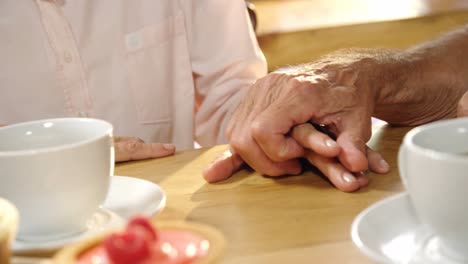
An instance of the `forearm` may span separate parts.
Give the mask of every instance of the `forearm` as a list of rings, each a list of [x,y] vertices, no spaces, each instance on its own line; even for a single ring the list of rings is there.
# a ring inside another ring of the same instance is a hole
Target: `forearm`
[[[228,143],[225,134],[225,129],[233,111],[238,105],[243,95],[254,81],[267,73],[266,61],[258,45],[247,14],[244,1],[220,0],[205,0],[203,1],[192,1],[195,8],[187,13],[193,13],[193,27],[190,34],[191,44],[191,61],[194,78],[198,110],[196,114],[196,139],[203,147],[221,143]],[[200,35],[209,31],[209,41]]]
[[[388,63],[381,67],[379,74],[381,83],[377,93],[374,115],[392,124],[403,125],[417,125],[440,119],[456,117],[457,102],[468,89],[468,27],[465,28],[455,31],[435,40],[404,51],[398,52],[389,57]]]
[[[228,83],[221,87],[217,87],[223,90],[230,87],[235,89],[230,89],[222,96],[217,96],[213,93],[208,97],[204,101],[201,105],[196,114],[195,121],[195,138],[200,145],[205,147],[220,144],[228,143],[228,139],[226,138],[225,131],[229,121],[230,120],[235,109],[236,109],[244,95],[250,85],[246,85],[242,89],[239,84],[235,84],[235,87]]]

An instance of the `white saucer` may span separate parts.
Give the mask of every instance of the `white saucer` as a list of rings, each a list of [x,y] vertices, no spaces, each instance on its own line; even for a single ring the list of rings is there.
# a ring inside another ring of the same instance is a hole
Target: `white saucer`
[[[160,212],[164,208],[166,201],[166,197],[162,189],[157,185],[149,181],[133,177],[119,176],[112,176],[111,185],[106,199],[103,205],[103,207],[108,209],[117,214],[121,217],[127,220],[135,215],[141,215],[150,217]]]
[[[461,264],[466,262],[456,260],[446,257],[441,249],[439,239],[431,234],[429,230],[420,223],[414,212],[407,193],[402,193],[380,201],[367,208],[356,217],[352,225],[351,235],[353,241],[362,252],[379,263],[406,264]]]
[[[43,241],[33,240],[35,241],[30,241],[14,240],[12,247],[13,253],[17,254],[22,252],[39,251],[52,251],[58,249],[63,246],[72,242],[78,241],[111,228],[117,228],[122,226],[126,223],[121,217],[106,209],[100,208],[86,224],[86,230],[73,236],[68,237],[54,240]]]
[[[166,196],[159,186],[151,182],[145,180],[132,177],[120,176],[112,176],[108,195],[102,206],[86,224],[87,228],[85,231],[76,235],[60,239],[44,241],[28,241],[16,240],[13,242],[12,249],[15,254],[23,252],[40,251],[53,251],[73,242],[84,239],[95,234],[106,230],[123,226],[128,219],[135,215],[153,216],[159,212],[164,208],[166,201]]]

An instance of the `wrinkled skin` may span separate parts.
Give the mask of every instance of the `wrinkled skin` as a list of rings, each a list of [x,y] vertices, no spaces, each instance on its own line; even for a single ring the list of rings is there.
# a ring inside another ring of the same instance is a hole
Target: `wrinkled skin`
[[[434,101],[448,91],[434,88],[430,85],[418,84],[421,89],[403,89],[404,71],[401,56],[394,49],[376,52],[368,49],[335,54],[310,64],[304,65],[282,72],[272,73],[259,80],[252,86],[244,100],[237,109],[227,130],[231,148],[230,153],[226,153],[204,170],[204,177],[209,183],[229,178],[244,162],[257,171],[265,175],[274,176],[299,174],[302,169],[297,158],[304,157],[315,166],[341,191],[354,191],[368,184],[368,180],[363,171],[370,169],[378,173],[386,173],[390,168],[381,155],[369,149],[365,145],[371,135],[371,117],[383,113],[386,121],[396,124],[415,125],[437,119],[453,117],[460,94],[455,93],[443,102],[440,109],[435,108]],[[331,138],[315,129],[308,121],[324,126],[336,136],[336,144],[331,143]],[[380,111],[376,108],[394,104],[403,108],[397,116],[393,116],[387,111]],[[458,113],[465,111],[463,106],[458,106]],[[418,118],[405,120],[406,116]],[[400,70],[401,74],[395,72],[394,68]],[[405,114],[406,108],[411,109]],[[454,107],[444,107],[450,104]],[[468,100],[464,97],[463,102]]]

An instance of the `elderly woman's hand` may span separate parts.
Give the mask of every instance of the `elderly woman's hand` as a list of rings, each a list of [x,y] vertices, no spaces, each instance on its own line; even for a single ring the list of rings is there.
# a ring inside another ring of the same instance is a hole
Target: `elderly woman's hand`
[[[175,154],[175,147],[173,144],[153,143],[146,143],[142,140],[138,138],[134,137],[114,137],[115,158],[115,162],[121,162],[134,160],[138,160],[163,157]]]
[[[323,173],[323,175],[329,179],[332,184],[342,191],[353,191],[365,186],[370,182],[364,172],[352,173],[342,165],[336,157],[341,152],[341,148],[328,136],[318,131],[311,124],[304,124],[295,127],[291,134],[294,139],[305,146],[309,146],[309,148],[305,149],[303,157]],[[227,150],[204,170],[204,177],[209,182],[215,182],[224,180],[228,178],[238,170],[244,163],[243,159],[236,153],[232,150]],[[382,158],[379,153],[373,151],[369,148],[366,148],[366,155],[369,162],[370,169],[379,173],[384,173],[388,171],[388,166]]]

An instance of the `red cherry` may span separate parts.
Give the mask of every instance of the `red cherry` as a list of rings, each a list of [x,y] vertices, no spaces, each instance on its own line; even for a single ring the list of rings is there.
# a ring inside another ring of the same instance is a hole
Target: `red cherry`
[[[113,234],[106,238],[104,242],[104,247],[109,257],[113,263],[118,264],[130,264],[137,263],[145,259],[151,254],[150,250],[150,246],[147,240],[135,233],[131,232],[126,232],[120,233]]]
[[[158,236],[156,231],[149,219],[141,216],[137,216],[137,217],[132,218],[127,225],[127,229],[126,227],[127,232],[134,232],[138,234],[139,236],[143,236],[147,241],[152,242],[156,241]]]

